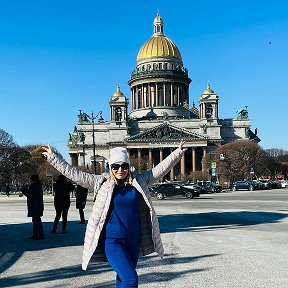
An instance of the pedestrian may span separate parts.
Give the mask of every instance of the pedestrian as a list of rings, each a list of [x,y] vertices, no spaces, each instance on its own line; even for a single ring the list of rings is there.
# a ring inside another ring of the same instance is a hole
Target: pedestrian
[[[6,187],[5,191],[6,189],[5,193],[8,198],[10,195],[10,186],[9,182],[6,186]]]
[[[108,174],[110,170],[109,167],[109,163],[107,161],[105,169],[106,174],[107,172]]]
[[[56,233],[58,224],[61,217],[62,215],[62,233],[65,234],[67,233],[67,221],[68,213],[70,206],[70,192],[74,190],[74,185],[63,175],[59,175],[56,182],[53,186],[54,190],[54,206],[56,211],[56,215],[54,220],[53,227],[51,231],[51,233]]]
[[[86,230],[82,263],[82,269],[86,270],[90,260],[101,261],[108,261],[111,266],[116,273],[116,287],[138,287],[138,276],[136,270],[137,263],[139,255],[143,256],[156,252],[161,258],[165,255],[160,235],[160,231],[157,217],[151,201],[151,197],[148,187],[162,178],[179,162],[186,148],[184,148],[185,141],[181,141],[179,147],[166,158],[152,169],[141,173],[130,173],[130,163],[126,149],[121,147],[116,147],[111,149],[109,162],[110,172],[99,175],[95,175],[83,172],[76,167],[70,166],[64,159],[53,152],[50,146],[44,147],[43,155],[47,158],[48,162],[70,179],[84,187],[94,189],[95,200],[91,214],[89,218]]]
[[[33,234],[29,239],[37,240],[41,240],[44,239],[44,235],[41,217],[43,216],[44,207],[43,194],[43,189],[38,175],[36,174],[35,174],[30,177],[30,179],[32,183],[28,186],[24,186],[21,190],[23,194],[27,197],[28,217],[32,217],[33,229]]]
[[[78,184],[76,190],[76,209],[80,210],[79,211],[80,220],[79,224],[85,224],[86,222],[84,214],[84,209],[86,205],[86,202],[88,193],[88,189],[83,187],[82,186]]]

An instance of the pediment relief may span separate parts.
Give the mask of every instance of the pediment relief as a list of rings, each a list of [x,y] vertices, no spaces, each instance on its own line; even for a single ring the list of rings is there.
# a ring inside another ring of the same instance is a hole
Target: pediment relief
[[[207,139],[207,138],[192,132],[187,129],[183,128],[176,127],[169,124],[163,124],[153,128],[140,133],[136,135],[130,137],[125,140],[128,142],[154,142],[165,141],[169,140],[171,141],[190,140],[194,140]]]

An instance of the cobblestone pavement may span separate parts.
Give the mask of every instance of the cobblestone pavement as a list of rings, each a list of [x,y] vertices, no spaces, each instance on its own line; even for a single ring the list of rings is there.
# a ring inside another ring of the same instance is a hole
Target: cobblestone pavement
[[[155,208],[158,213],[166,256],[164,260],[160,260],[156,255],[140,258],[138,272],[140,281],[139,287],[168,288],[173,287],[220,288],[225,287],[250,288],[275,288],[288,287],[288,274],[287,270],[288,256],[288,210],[288,189],[266,191],[240,192],[203,195],[198,199],[186,199],[176,198],[159,201],[154,200]],[[86,225],[80,225],[78,212],[75,208],[75,199],[72,199],[68,217],[68,234],[51,234],[52,223],[55,215],[52,196],[45,196],[45,210],[43,218],[45,234],[45,239],[41,241],[30,240],[32,225],[27,215],[25,197],[12,196],[8,197],[0,195],[0,287],[27,287],[31,288],[56,287],[103,287],[107,288],[114,287],[114,273],[107,264],[89,265],[87,271],[81,271],[82,246]],[[91,211],[92,203],[91,198],[87,203],[86,212],[87,218]]]

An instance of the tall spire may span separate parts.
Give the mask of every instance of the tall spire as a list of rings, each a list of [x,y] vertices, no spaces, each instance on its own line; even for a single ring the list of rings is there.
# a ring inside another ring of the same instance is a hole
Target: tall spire
[[[154,35],[164,35],[163,28],[164,24],[163,20],[160,15],[159,10],[158,11],[153,23],[154,25]]]

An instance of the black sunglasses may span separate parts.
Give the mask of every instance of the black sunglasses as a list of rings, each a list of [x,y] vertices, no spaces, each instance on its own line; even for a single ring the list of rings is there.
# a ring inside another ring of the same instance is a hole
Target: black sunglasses
[[[111,166],[112,170],[119,170],[121,166],[122,171],[123,170],[128,170],[129,168],[129,164],[125,163],[123,164],[112,164]]]

